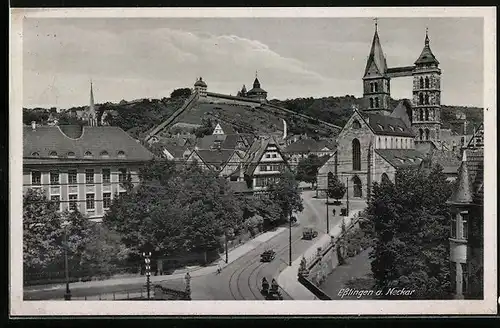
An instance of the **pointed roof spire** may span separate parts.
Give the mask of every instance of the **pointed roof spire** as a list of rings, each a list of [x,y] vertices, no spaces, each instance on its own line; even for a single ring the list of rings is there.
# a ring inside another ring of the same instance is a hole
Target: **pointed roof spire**
[[[387,68],[386,59],[381,46],[379,37],[378,32],[378,20],[379,19],[375,18],[375,30],[373,38],[370,52],[365,70],[365,76],[366,76],[373,63],[376,68],[379,74],[385,75]]]
[[[90,81],[90,96],[89,111],[94,111],[95,109],[94,102],[93,87],[92,78]]]
[[[463,151],[462,162],[458,174],[458,178],[456,183],[456,187],[449,201],[453,203],[462,203],[467,204],[473,202],[472,192],[470,182],[468,169],[467,164],[467,153],[465,150]]]
[[[426,28],[426,34],[425,38],[424,47],[419,57],[415,62],[416,65],[421,64],[426,64],[433,63],[437,65],[440,63],[438,61],[432,52],[430,48],[430,40],[428,34],[428,28]]]
[[[256,88],[260,88],[260,81],[258,79],[258,72],[256,71],[255,77],[256,75],[253,85],[254,90]]]

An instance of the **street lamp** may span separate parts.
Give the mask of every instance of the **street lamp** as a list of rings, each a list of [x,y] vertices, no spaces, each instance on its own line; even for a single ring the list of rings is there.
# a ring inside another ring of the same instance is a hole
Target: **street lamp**
[[[146,281],[147,289],[147,299],[150,299],[150,274],[151,276],[150,267],[150,262],[151,252],[145,253],[144,251],[142,254],[143,258],[144,256],[145,266]]]
[[[68,238],[67,227],[70,223],[66,221],[63,223],[64,231],[64,250],[65,270],[66,290],[64,295],[64,299],[67,300],[71,300],[71,293],[69,285],[70,281],[69,280],[69,275],[68,254],[68,247],[69,249]]]
[[[290,212],[289,217],[289,266],[292,266],[292,212]]]
[[[227,265],[228,263],[228,232],[226,227],[225,232],[225,261]]]
[[[346,187],[347,185],[346,192],[346,216],[349,216],[349,180],[347,176],[346,178]]]
[[[326,192],[326,221],[327,227],[326,231],[328,235],[329,233],[329,209],[328,204],[329,206],[329,202],[328,189]]]

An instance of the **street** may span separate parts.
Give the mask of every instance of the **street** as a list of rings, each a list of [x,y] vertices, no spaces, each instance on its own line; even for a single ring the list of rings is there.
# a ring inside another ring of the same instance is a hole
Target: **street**
[[[255,243],[256,247],[223,268],[219,275],[208,267],[205,274],[192,275],[191,284],[191,295],[193,300],[264,300],[265,298],[261,293],[261,280],[265,277],[269,282],[288,266],[289,260],[289,232],[287,227],[280,233],[264,242],[257,237],[246,244]],[[304,208],[303,212],[294,214],[300,223],[292,227],[292,261],[298,258],[322,236],[326,233],[326,210],[325,199],[315,199],[315,191],[308,190],[302,192]],[[99,299],[99,295],[104,299],[113,299],[113,293],[140,293],[141,288],[145,291],[145,278],[140,278],[128,283],[116,284],[109,286],[93,286],[72,288],[73,299]],[[25,290],[24,294],[25,300],[61,299],[64,292],[64,286],[60,285],[51,289],[39,290]],[[176,278],[165,276],[165,280],[160,277],[155,277],[156,282],[173,289],[184,290],[185,282],[183,278]],[[309,225],[314,226],[318,232],[318,236],[312,240],[302,240],[302,228]],[[332,209],[336,208],[336,214],[340,213],[340,206],[333,206],[329,205],[329,223],[331,228],[340,223],[341,216],[333,216]],[[260,262],[260,254],[269,248],[276,252],[276,258],[270,262]],[[350,210],[361,209],[366,205],[363,201],[355,200],[350,202]],[[284,291],[280,290],[284,300],[292,299]]]

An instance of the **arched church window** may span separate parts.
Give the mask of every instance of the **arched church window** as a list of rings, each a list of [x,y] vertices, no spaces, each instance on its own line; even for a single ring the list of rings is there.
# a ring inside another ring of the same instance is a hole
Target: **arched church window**
[[[375,98],[375,107],[378,108],[379,106],[379,98],[377,98],[379,97]]]
[[[429,128],[428,130],[426,127],[425,132],[425,140],[429,140],[430,134]]]
[[[428,106],[429,102],[429,96],[427,93],[425,96],[425,104],[427,104]]]
[[[377,92],[378,92],[378,83],[376,82],[374,82],[374,91]]]
[[[422,129],[419,129],[419,140],[423,140],[423,137],[424,133]]]
[[[352,124],[352,128],[355,129],[360,129],[361,127],[361,125],[358,120],[354,120]]]
[[[354,187],[354,197],[362,197],[362,184],[360,179],[358,176],[354,176],[352,179],[352,180]]]
[[[57,157],[57,152],[53,151],[52,150],[49,154],[50,157]]]
[[[425,111],[425,120],[428,121],[429,119],[429,109],[426,108]]]
[[[388,141],[386,136],[385,139],[384,148],[387,148],[385,149],[390,148],[388,146]]]
[[[424,117],[423,109],[420,109],[419,111],[420,121],[423,121]]]
[[[373,98],[370,98],[370,108],[373,108],[374,107]]]
[[[357,171],[361,170],[361,152],[360,143],[358,139],[353,139],[352,144],[352,159],[353,163],[352,163],[354,172],[355,171]]]
[[[419,82],[420,88],[424,88],[424,80],[421,76]]]
[[[425,80],[425,88],[429,88],[430,86],[430,84],[429,77],[426,77]]]
[[[391,182],[387,174],[385,173],[383,173],[381,177],[381,183],[389,183]]]
[[[422,93],[420,93],[419,96],[419,104],[422,105],[424,101],[424,97]]]
[[[382,148],[381,145],[381,139],[382,138],[378,137],[378,148]]]

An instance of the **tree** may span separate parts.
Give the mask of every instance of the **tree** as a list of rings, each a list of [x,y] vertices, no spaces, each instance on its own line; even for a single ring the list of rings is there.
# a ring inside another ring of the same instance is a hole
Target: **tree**
[[[270,185],[268,189],[269,195],[269,199],[277,205],[278,205],[281,210],[281,219],[291,218],[293,212],[301,212],[304,208],[301,196],[299,189],[299,184],[292,173],[288,172],[284,172],[277,183]]]
[[[402,169],[397,171],[395,183],[384,181],[380,184],[374,182],[373,189],[373,196],[369,202],[367,212],[374,241],[373,251],[370,255],[372,261],[371,265],[377,288],[386,290],[391,287],[406,288],[416,292],[410,297],[420,299],[442,299],[448,297],[450,292],[449,267],[449,209],[446,202],[451,193],[451,187],[439,166],[435,166],[429,172],[416,169]]]
[[[194,133],[197,138],[203,138],[204,136],[212,134],[212,133],[214,129],[215,128],[211,119],[209,118],[202,118],[202,125],[195,130]]]
[[[58,125],[82,125],[80,126],[86,125],[86,122],[85,122],[81,119],[77,117],[72,116],[67,113],[61,113],[59,116],[58,121]]]
[[[338,177],[338,176],[334,175],[330,180],[330,176],[328,179],[328,184],[327,191],[328,197],[335,199],[338,203],[338,200],[343,198],[343,197],[346,192],[346,188],[345,184],[342,183]]]
[[[301,159],[298,164],[297,169],[296,179],[307,183],[311,183],[313,188],[317,181],[317,176],[319,168],[323,165],[323,161],[315,154],[310,154],[307,158]]]
[[[180,89],[176,89],[171,93],[170,97],[173,98],[188,98],[191,94],[191,89],[189,88],[178,88]]]
[[[25,269],[31,269],[35,271],[46,267],[55,260],[61,257],[63,250],[60,243],[62,238],[61,221],[61,217],[57,210],[57,204],[49,202],[43,190],[37,189],[30,189],[23,195],[23,262]]]
[[[202,170],[199,166],[193,165],[182,167],[177,167],[169,161],[151,161],[141,172],[141,177],[146,178],[137,188],[114,201],[104,219],[106,226],[122,234],[124,243],[136,255],[144,251],[150,251],[157,255],[163,256],[188,252],[206,252],[220,248],[220,238],[227,229],[234,229],[242,225],[242,212],[237,199],[230,189],[227,181],[212,172]]]

